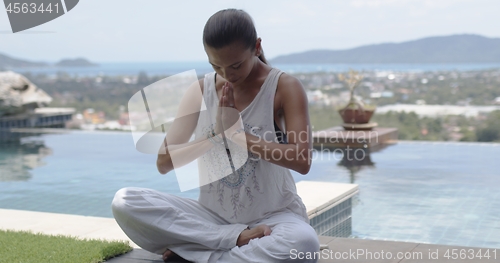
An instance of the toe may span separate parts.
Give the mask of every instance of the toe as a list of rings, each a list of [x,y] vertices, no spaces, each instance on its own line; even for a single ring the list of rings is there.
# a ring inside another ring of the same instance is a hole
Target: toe
[[[166,261],[168,260],[172,253],[170,250],[168,250],[164,252],[163,255],[163,260]]]

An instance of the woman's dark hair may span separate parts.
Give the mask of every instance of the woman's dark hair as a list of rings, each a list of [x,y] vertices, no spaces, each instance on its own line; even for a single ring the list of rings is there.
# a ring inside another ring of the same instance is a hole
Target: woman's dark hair
[[[205,25],[203,33],[203,44],[218,49],[233,43],[233,42],[240,41],[246,48],[250,48],[254,52],[257,35],[252,19],[249,14],[242,10],[234,9],[226,9],[217,12],[209,18]],[[268,64],[261,48],[261,52],[259,58],[264,63]]]

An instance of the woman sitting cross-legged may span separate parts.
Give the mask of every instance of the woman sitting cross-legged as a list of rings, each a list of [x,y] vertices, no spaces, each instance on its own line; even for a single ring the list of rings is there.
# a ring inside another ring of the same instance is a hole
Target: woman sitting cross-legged
[[[311,163],[311,135],[306,96],[303,86],[296,78],[268,65],[264,57],[261,44],[250,16],[242,10],[228,9],[215,13],[206,23],[203,34],[203,42],[208,59],[214,70],[190,88],[182,100],[179,111],[193,113],[181,116],[172,124],[158,154],[157,165],[159,172],[164,174],[174,169],[174,162],[186,163],[198,158],[199,165],[210,180],[200,186],[200,192],[198,201],[142,188],[124,188],[117,192],[112,204],[113,213],[117,222],[130,239],[145,250],[163,255],[165,261],[180,257],[193,262],[316,262],[316,259],[306,260],[291,256],[291,251],[307,253],[319,252],[319,241],[314,229],[310,226],[305,207],[297,193],[294,181],[289,169],[305,174],[309,171]],[[199,114],[202,99],[206,108],[205,114]],[[199,100],[189,94],[200,93],[200,87],[202,96]],[[231,163],[229,171],[225,170],[224,164]],[[242,163],[238,160],[238,156],[246,156]],[[195,140],[188,142],[194,132]]]

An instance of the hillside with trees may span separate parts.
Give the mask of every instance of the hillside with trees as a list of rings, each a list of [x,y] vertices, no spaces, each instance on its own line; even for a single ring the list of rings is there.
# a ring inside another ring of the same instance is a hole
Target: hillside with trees
[[[286,55],[279,56],[271,60],[271,63],[293,63],[297,64],[314,63],[370,63],[374,64],[383,63],[500,63],[500,38],[490,38],[477,35],[458,35],[430,37],[416,40],[399,43],[387,43],[368,45],[350,49],[342,50],[314,50]]]

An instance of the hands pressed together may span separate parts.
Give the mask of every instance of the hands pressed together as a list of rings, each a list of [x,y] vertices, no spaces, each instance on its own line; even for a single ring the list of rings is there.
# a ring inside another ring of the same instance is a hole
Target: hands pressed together
[[[234,125],[241,121],[239,111],[235,108],[234,91],[233,86],[227,81],[222,88],[222,95],[219,101],[219,105],[216,117],[215,134],[217,135],[221,134],[223,138],[231,134],[233,129],[236,129],[242,125]],[[231,130],[231,132],[228,131]]]

